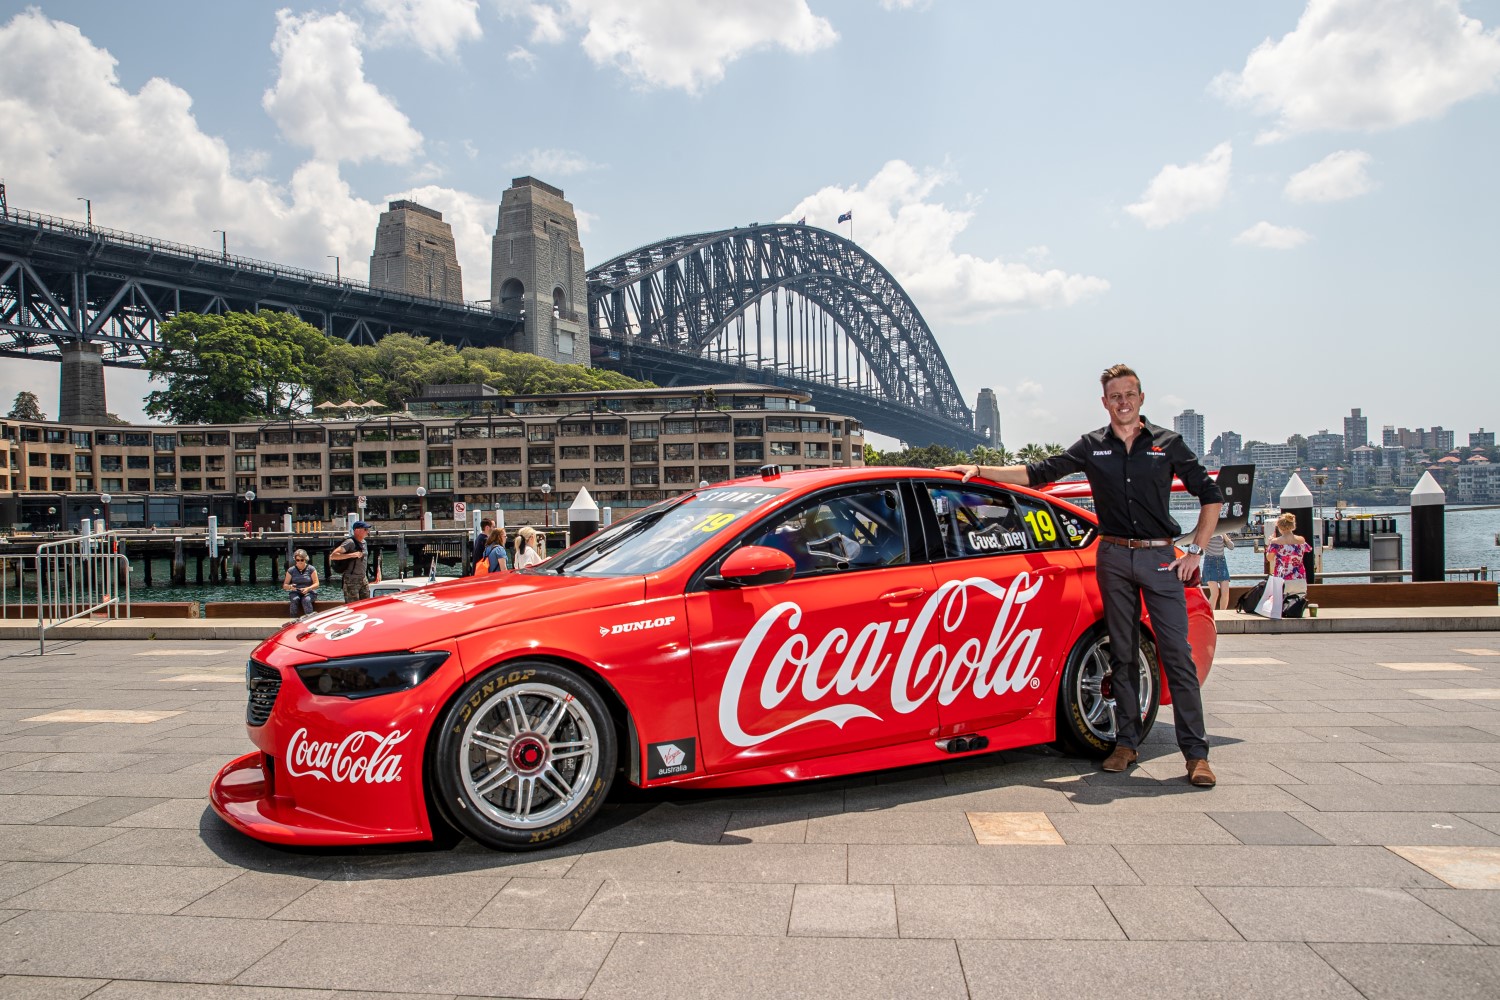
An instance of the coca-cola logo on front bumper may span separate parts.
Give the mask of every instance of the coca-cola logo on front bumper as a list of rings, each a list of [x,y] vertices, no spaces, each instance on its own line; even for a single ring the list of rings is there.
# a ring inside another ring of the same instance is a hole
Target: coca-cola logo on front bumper
[[[803,611],[794,601],[780,603],[758,618],[730,665],[719,700],[719,726],[727,742],[739,747],[753,747],[804,725],[824,720],[841,728],[854,718],[882,718],[864,704],[836,700],[887,683],[890,709],[902,715],[916,710],[935,696],[941,705],[951,704],[967,687],[978,699],[1037,687],[1039,628],[1020,628],[1027,606],[1042,590],[1043,580],[1022,572],[1006,585],[981,577],[950,581],[935,590],[914,618],[868,622],[853,635],[838,626],[817,637],[799,632]],[[769,712],[796,695],[812,710],[775,730],[761,733],[749,732],[755,716],[742,717],[742,695],[758,688],[758,705]],[[889,637],[904,635],[894,655],[886,650]]]
[[[306,728],[299,728],[288,741],[285,759],[287,773],[297,777],[309,776],[338,783],[386,783],[400,780],[402,757],[393,753],[393,749],[407,738],[410,732],[393,731],[385,735],[372,731],[352,731],[339,742],[308,740]]]

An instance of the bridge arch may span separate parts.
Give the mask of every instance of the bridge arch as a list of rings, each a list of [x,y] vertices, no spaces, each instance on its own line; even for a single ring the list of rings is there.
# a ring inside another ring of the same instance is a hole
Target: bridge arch
[[[733,365],[754,380],[786,385],[788,379],[870,398],[882,415],[907,412],[929,429],[912,435],[866,423],[874,429],[910,440],[950,438],[957,442],[972,438],[972,418],[936,340],[917,307],[886,268],[852,242],[826,230],[794,223],[736,228],[677,237],[644,246],[600,264],[589,271],[589,322],[596,344],[635,344]],[[947,426],[948,433],[931,431],[932,417]]]

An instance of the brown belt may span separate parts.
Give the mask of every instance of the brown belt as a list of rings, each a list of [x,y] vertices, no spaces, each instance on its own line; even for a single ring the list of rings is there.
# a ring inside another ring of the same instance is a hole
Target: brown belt
[[[1166,547],[1173,544],[1171,539],[1137,539],[1105,535],[1100,535],[1101,541],[1133,549]]]

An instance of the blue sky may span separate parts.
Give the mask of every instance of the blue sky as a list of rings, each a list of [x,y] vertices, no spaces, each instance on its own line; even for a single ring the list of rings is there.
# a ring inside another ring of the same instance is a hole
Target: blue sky
[[[364,275],[378,213],[389,198],[411,196],[441,210],[457,230],[468,298],[488,295],[488,237],[509,178],[530,172],[563,188],[581,214],[589,264],[667,236],[783,217],[826,226],[852,208],[855,238],[897,276],[927,317],[968,400],[984,385],[1000,393],[1005,442],[1066,441],[1102,421],[1095,373],[1121,359],[1143,372],[1149,416],[1162,423],[1186,406],[1206,414],[1209,438],[1225,428],[1268,441],[1340,425],[1351,406],[1363,407],[1376,437],[1382,424],[1472,429],[1500,424],[1493,396],[1500,199],[1492,193],[1500,130],[1500,0],[1259,0],[1255,3],[961,3],[956,0],[352,0],[318,5],[0,1],[0,172],[14,206],[81,218],[86,195],[98,224],[212,247],[226,228],[231,251],[295,265]],[[0,360],[0,401],[30,387],[56,415],[56,366]],[[144,378],[111,370],[110,409],[137,419]]]

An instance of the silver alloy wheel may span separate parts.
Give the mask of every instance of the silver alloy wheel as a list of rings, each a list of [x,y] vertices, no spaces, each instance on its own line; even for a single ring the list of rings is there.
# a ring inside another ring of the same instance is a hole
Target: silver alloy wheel
[[[1114,742],[1117,736],[1117,706],[1110,687],[1111,671],[1108,650],[1109,640],[1107,635],[1101,635],[1092,643],[1076,676],[1077,689],[1074,693],[1077,703],[1082,710],[1085,724],[1093,735],[1106,742]],[[1143,722],[1149,713],[1155,694],[1156,678],[1153,665],[1144,648],[1137,648],[1138,681],[1137,689]]]
[[[551,684],[534,682],[501,687],[472,714],[461,738],[462,781],[471,803],[495,822],[514,829],[528,829],[546,826],[569,814],[594,787],[598,769],[598,734],[595,721],[572,694]]]

